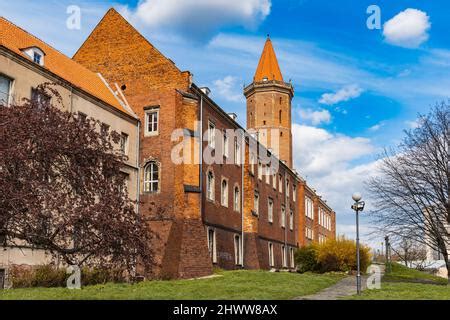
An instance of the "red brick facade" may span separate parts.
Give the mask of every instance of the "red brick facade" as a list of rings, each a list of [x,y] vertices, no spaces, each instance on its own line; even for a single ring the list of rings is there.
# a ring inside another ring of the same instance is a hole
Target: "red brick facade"
[[[247,135],[241,147],[245,164],[227,164],[199,162],[175,164],[172,160],[172,151],[180,142],[172,140],[172,132],[183,128],[185,141],[190,141],[195,155],[199,153],[199,132],[196,121],[201,121],[202,133],[207,132],[210,124],[214,125],[216,134],[228,129],[243,129],[192,82],[191,73],[179,71],[172,61],[165,57],[144,38],[122,17],[111,8],[73,58],[95,72],[99,72],[110,82],[123,87],[126,98],[141,122],[140,156],[141,170],[140,213],[150,220],[149,226],[157,236],[154,242],[157,264],[154,271],[150,276],[164,278],[187,278],[204,276],[212,273],[213,266],[228,269],[246,268],[251,269],[293,269],[291,254],[294,249],[306,243],[305,226],[309,226],[315,230],[315,241],[319,241],[319,234],[334,238],[335,228],[335,214],[313,191],[311,195],[316,205],[314,219],[305,218],[305,194],[311,191],[303,180],[286,164],[278,160],[279,171],[274,175],[258,177],[258,164],[251,166],[250,146],[254,140]],[[158,190],[145,193],[144,169],[151,160],[158,164]],[[146,133],[148,122],[146,115],[147,110],[158,110],[158,131],[150,135]],[[331,216],[332,225],[331,230],[325,230],[318,223],[319,205]],[[240,146],[241,138],[229,137],[229,157],[222,160],[234,159],[235,140]],[[211,200],[207,189],[209,173],[213,175],[214,195]],[[213,155],[220,149],[210,150],[207,141],[202,141],[202,150]],[[222,184],[224,180],[228,189],[225,197],[228,201],[222,201]],[[259,210],[255,213],[255,193],[259,194]],[[273,220],[269,221],[269,202],[273,203]],[[216,135],[216,144],[221,146],[223,139],[221,133]],[[281,208],[285,209],[284,228],[282,224]],[[235,190],[239,191],[238,207],[235,202]],[[269,152],[261,144],[261,152]],[[283,258],[282,247],[285,253]]]

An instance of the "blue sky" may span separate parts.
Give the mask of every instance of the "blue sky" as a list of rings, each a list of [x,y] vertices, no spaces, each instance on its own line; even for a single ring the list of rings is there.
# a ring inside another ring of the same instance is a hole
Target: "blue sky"
[[[413,127],[418,113],[426,113],[433,103],[450,98],[450,46],[448,14],[450,7],[449,1],[363,0],[354,1],[296,0],[213,0],[77,1],[7,1],[1,0],[0,14],[71,56],[81,44],[109,7],[113,6],[126,16],[148,39],[182,69],[191,71],[197,84],[211,87],[214,99],[227,111],[237,113],[241,123],[245,126],[245,102],[242,95],[242,86],[251,83],[267,33],[271,35],[285,80],[291,79],[296,89],[296,95],[293,101],[293,124],[295,163],[298,170],[329,202],[338,214],[338,231],[354,238],[353,214],[349,210],[351,195],[355,190],[364,190],[364,180],[376,173],[377,154],[385,147],[396,145],[401,139],[403,130]],[[68,5],[77,5],[82,9],[81,30],[67,30],[66,25]],[[371,4],[377,4],[381,11],[381,30],[369,30],[365,24],[369,16],[366,11]],[[370,225],[363,219],[363,233],[367,234]],[[382,240],[369,240],[379,244]]]

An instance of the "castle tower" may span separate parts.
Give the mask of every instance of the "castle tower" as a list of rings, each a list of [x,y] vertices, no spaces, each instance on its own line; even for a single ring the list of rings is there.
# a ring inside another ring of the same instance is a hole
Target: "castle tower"
[[[252,83],[244,89],[244,94],[247,100],[247,129],[251,132],[257,133],[259,141],[268,148],[292,169],[292,159],[291,102],[294,95],[294,89],[291,83],[284,82],[283,78],[270,37],[268,37],[263,51]]]

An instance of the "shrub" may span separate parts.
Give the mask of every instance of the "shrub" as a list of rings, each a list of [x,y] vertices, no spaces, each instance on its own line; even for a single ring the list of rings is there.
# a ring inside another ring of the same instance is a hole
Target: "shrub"
[[[67,283],[68,275],[65,268],[59,268],[59,269],[52,265],[43,265],[34,267],[14,266],[9,270],[13,288],[19,288],[42,287],[48,288],[53,287],[66,287]],[[113,270],[98,268],[83,268],[81,275],[81,282],[83,286],[87,286],[100,284],[104,284],[109,282],[113,282],[117,283],[126,281],[122,271]]]
[[[336,239],[331,239],[317,246],[317,261],[320,266],[321,272],[340,271],[346,272],[358,269],[357,268],[356,257],[356,243],[352,240],[347,239],[344,237],[339,237]],[[364,273],[370,264],[370,249],[362,244],[360,247],[360,263],[361,269]]]
[[[310,245],[310,246],[303,247],[297,250],[295,254],[295,260],[297,267],[297,271],[301,273],[303,273],[309,271],[315,271],[319,268],[317,260],[317,251],[315,246],[314,245]]]
[[[300,248],[296,253],[295,257],[298,271],[302,273],[308,271],[325,273],[326,272],[348,272],[357,269],[356,260],[356,246],[355,242],[344,237],[340,237],[336,239],[331,239],[321,244],[314,244]],[[367,269],[370,264],[370,249],[367,247],[362,245],[360,248],[360,265],[363,272]]]

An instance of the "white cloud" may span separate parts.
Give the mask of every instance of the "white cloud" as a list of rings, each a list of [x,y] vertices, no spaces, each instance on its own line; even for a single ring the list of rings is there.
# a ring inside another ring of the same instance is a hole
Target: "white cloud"
[[[386,41],[391,44],[407,48],[416,48],[428,40],[429,36],[428,32],[431,27],[430,19],[426,12],[409,8],[401,12],[384,24],[384,29],[383,33]]]
[[[221,27],[226,26],[241,26],[252,29],[265,19],[271,13],[271,0],[185,0],[181,1],[177,0],[145,0],[140,1],[136,9],[132,10],[126,7],[122,10],[128,17],[142,23],[151,28],[164,29],[175,29],[179,32],[200,38],[201,37],[210,36]]]
[[[355,84],[346,86],[338,91],[334,93],[329,93],[323,94],[320,100],[319,99],[319,103],[327,105],[333,105],[337,104],[341,102],[345,102],[358,97],[362,94],[363,90],[358,85]]]
[[[240,102],[244,101],[242,92],[240,92],[236,88],[238,78],[231,76],[226,76],[225,78],[216,80],[214,82],[214,87],[215,91],[213,91],[213,95],[216,92],[224,99],[229,101]]]
[[[319,125],[323,123],[328,124],[331,122],[332,117],[329,111],[327,110],[321,110],[319,111],[311,109],[298,109],[298,114],[299,112],[300,117],[311,122],[312,125]]]
[[[369,131],[374,132],[378,131],[386,125],[386,123],[385,122],[381,122],[369,128]]]

